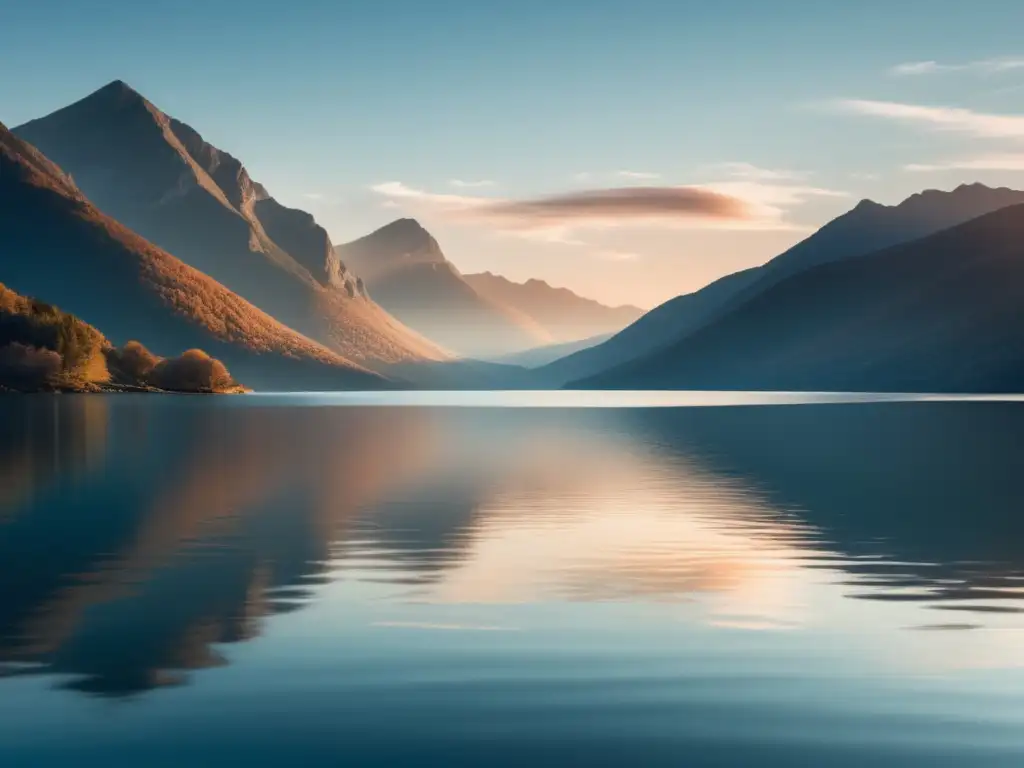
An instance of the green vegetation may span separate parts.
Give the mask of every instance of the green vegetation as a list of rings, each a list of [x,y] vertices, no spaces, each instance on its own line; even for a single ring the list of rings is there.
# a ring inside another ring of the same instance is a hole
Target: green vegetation
[[[0,284],[0,388],[21,391],[72,391],[141,389],[186,392],[230,392],[242,389],[231,377],[224,365],[199,349],[188,350],[178,358],[161,358],[134,340],[117,349],[95,328],[47,303],[20,295]]]

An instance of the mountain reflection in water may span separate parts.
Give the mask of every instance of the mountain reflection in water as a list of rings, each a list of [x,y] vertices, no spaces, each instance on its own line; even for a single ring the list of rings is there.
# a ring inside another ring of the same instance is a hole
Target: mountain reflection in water
[[[900,618],[905,628],[1015,627],[1024,570],[1024,516],[1020,512],[1024,406],[1012,403],[896,403],[603,410],[283,407],[252,400],[124,397],[26,398],[0,403],[0,665],[11,676],[47,674],[64,688],[116,698],[188,680],[187,671],[226,664],[227,645],[256,638],[266,617],[303,609],[333,585],[363,585],[382,604],[419,606],[425,619],[381,619],[381,626],[446,628],[445,606],[609,601],[694,606],[704,623],[721,628],[794,629],[857,599],[907,603]]]

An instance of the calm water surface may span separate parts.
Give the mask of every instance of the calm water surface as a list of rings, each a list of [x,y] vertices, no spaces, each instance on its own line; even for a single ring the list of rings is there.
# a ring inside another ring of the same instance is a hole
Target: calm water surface
[[[0,400],[0,766],[569,766],[1021,766],[1024,755],[1024,402],[886,397],[521,394],[473,395],[17,398]]]

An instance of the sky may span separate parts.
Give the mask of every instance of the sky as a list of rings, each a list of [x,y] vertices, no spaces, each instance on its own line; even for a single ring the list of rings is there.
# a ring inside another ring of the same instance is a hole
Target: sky
[[[212,144],[233,153],[280,202],[312,212],[337,243],[355,239],[399,216],[417,217],[438,239],[447,256],[464,272],[490,270],[520,281],[536,277],[603,301],[650,307],[725,274],[765,262],[866,197],[890,205],[923,188],[950,189],[965,181],[1019,187],[1024,184],[1024,7],[1018,0],[861,0],[851,4],[810,0],[564,0],[357,0],[274,2],[263,0],[104,0],[7,0],[0,15],[0,121],[12,127],[73,102],[114,79],[123,79],[164,111],[192,125]]]

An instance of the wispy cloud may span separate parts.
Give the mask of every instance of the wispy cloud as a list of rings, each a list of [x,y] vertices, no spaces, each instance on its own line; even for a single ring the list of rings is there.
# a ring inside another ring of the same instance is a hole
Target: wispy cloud
[[[968,109],[956,107],[918,105],[895,102],[852,99],[844,99],[833,103],[834,107],[842,111],[924,126],[933,130],[959,133],[981,138],[997,139],[1002,138],[1024,138],[1024,116],[983,113]]]
[[[507,229],[542,229],[561,226],[594,227],[600,228],[640,222],[646,224],[671,224],[686,220],[745,221],[753,215],[744,201],[704,187],[626,187],[577,191],[556,195],[520,200],[438,193],[415,188],[398,181],[374,185],[371,190],[395,201],[424,205],[437,212],[464,218],[483,220]]]
[[[784,221],[788,210],[803,204],[814,198],[849,198],[848,192],[811,185],[805,182],[812,174],[808,172],[781,168],[766,168],[747,162],[734,161],[713,164],[705,167],[704,172],[726,178],[703,184],[704,188],[744,200],[753,212],[754,219]]]
[[[513,237],[539,243],[579,247],[588,246],[587,242],[575,234],[577,227],[566,224],[553,224],[549,226],[528,226],[512,227],[498,223],[490,222],[496,236],[505,237]]]
[[[935,61],[929,60],[922,61],[906,62],[893,66],[890,70],[890,74],[897,76],[909,76],[933,74],[948,70],[949,66],[944,66]]]
[[[972,72],[984,75],[992,75],[1015,70],[1024,69],[1024,57],[1007,57],[1003,58],[993,58],[953,64],[937,62],[933,60],[915,61],[898,64],[890,69],[890,74],[903,77],[932,75],[950,72]]]
[[[537,225],[525,226],[521,221],[519,226],[487,213],[491,207],[506,202],[499,198],[439,193],[416,188],[399,181],[393,181],[372,185],[372,191],[387,198],[385,203],[391,207],[404,209],[416,215],[436,215],[451,219],[486,225],[501,235],[513,235],[534,241],[567,245],[583,245],[584,243],[572,236],[570,227],[551,222],[544,226]]]
[[[904,170],[915,172],[930,172],[960,170],[991,171],[1024,171],[1024,153],[1007,153],[1005,154],[991,154],[941,161],[936,163],[920,164],[909,164],[904,166]]]
[[[392,181],[372,185],[371,190],[390,199],[395,202],[402,201],[408,201],[426,203],[432,207],[443,210],[460,211],[480,207],[488,202],[487,198],[441,193],[435,193],[411,187],[400,181]]]
[[[703,187],[623,187],[574,192],[527,200],[498,201],[488,204],[483,211],[488,215],[518,221],[538,222],[555,221],[563,222],[572,221],[604,223],[631,220],[651,221],[696,218],[722,220],[744,220],[751,217],[751,213],[743,200]]]
[[[918,126],[927,130],[956,133],[977,139],[980,144],[1008,147],[1009,151],[983,151],[979,154],[925,163],[913,163],[903,166],[903,170],[914,172],[963,171],[1024,171],[1024,152],[1019,151],[1024,137],[1024,115],[991,114],[958,107],[928,106],[883,101],[844,100],[834,103],[841,110]]]
[[[787,209],[817,197],[848,197],[845,192],[805,185],[735,178],[719,182],[687,186],[633,186],[582,190],[523,200],[441,193],[415,188],[399,181],[385,182],[372,187],[373,191],[405,207],[487,225],[497,230],[549,241],[578,244],[578,240],[571,236],[572,230],[622,227],[673,228],[795,229],[786,219]]]
[[[468,189],[492,187],[496,185],[496,182],[489,180],[476,180],[470,181],[458,179],[453,179],[449,182],[452,187]]]
[[[813,186],[794,184],[764,182],[753,180],[739,179],[705,184],[704,188],[745,201],[754,221],[777,222],[776,229],[797,229],[798,227],[786,223],[787,210],[801,205],[815,198],[846,198],[850,196],[848,192]]]
[[[324,199],[324,195],[320,193],[303,193],[302,196],[303,198],[314,201],[319,201]]]
[[[614,179],[616,178],[636,181],[661,179],[662,175],[657,172],[649,171],[627,170],[618,170],[616,171],[604,171],[600,172],[586,171],[573,174],[570,178],[575,182],[594,182],[600,179]]]
[[[652,172],[625,170],[619,170],[616,175],[622,178],[638,180],[652,180],[660,178],[660,174]]]
[[[710,167],[725,173],[731,177],[755,181],[793,181],[806,178],[809,174],[803,172],[784,169],[773,169],[765,168],[746,162],[724,162]]]

